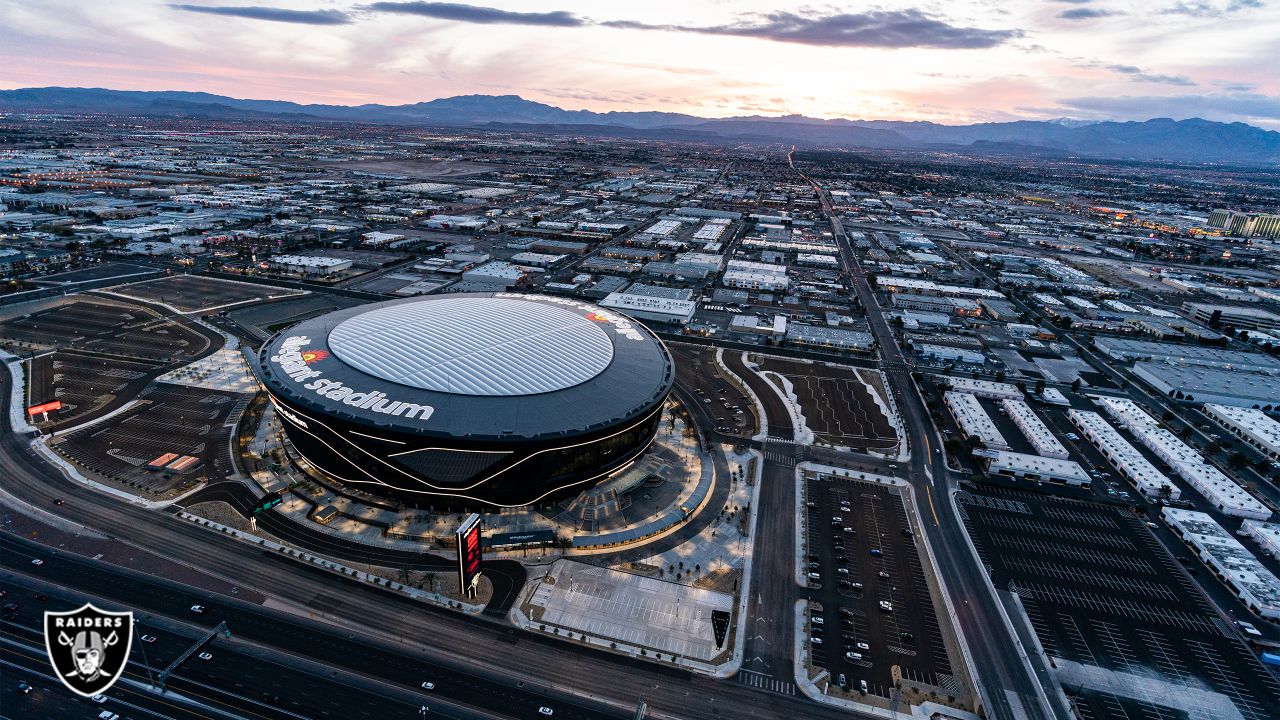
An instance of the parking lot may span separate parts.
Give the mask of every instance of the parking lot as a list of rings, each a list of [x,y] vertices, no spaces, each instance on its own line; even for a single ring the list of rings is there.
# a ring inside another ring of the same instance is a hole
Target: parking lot
[[[203,312],[238,304],[297,294],[303,292],[284,288],[199,276],[176,275],[163,278],[113,287],[112,292],[146,301],[164,303],[184,313]]]
[[[706,411],[712,415],[717,429],[720,433],[749,437],[759,432],[755,412],[755,404],[724,376],[715,359],[714,350],[696,346],[673,343],[669,345],[675,361],[678,381],[701,398]]]
[[[0,323],[0,337],[29,345],[70,349],[106,354],[118,357],[167,362],[182,357],[192,358],[210,349],[216,338],[176,320],[164,317],[147,308],[95,298],[76,297],[65,302],[59,302],[29,314],[10,318]]]
[[[130,486],[155,494],[191,487],[201,479],[220,480],[232,472],[228,447],[231,430],[249,396],[199,388],[158,383],[143,392],[137,405],[107,420],[55,439],[53,446],[77,464]],[[195,456],[200,461],[182,473],[147,469],[147,463],[166,453]]]
[[[811,642],[812,663],[829,671],[833,686],[845,675],[844,687],[857,693],[865,681],[867,693],[887,697],[894,686],[892,667],[898,666],[904,679],[963,694],[952,674],[950,662],[905,506],[893,487],[815,474],[805,479],[805,570],[810,582],[809,598],[819,607],[810,613],[809,634],[822,643]]]
[[[1110,685],[1084,680],[1062,685],[1075,695],[1084,718],[1159,717],[1230,717],[1212,709],[1213,702],[1230,702],[1245,720],[1273,719],[1280,704],[1280,688],[1230,626],[1218,617],[1183,569],[1163,548],[1141,519],[1124,507],[1003,489],[986,489],[981,493],[962,492],[958,498],[965,523],[998,588],[1017,592],[1046,652],[1055,659],[1060,673],[1072,672],[1072,662],[1083,666],[1082,679],[1105,675],[1116,681]]]
[[[160,362],[110,358],[72,351],[41,355],[28,362],[28,405],[35,405],[57,400],[62,402],[62,407],[50,414],[49,426],[40,425],[49,430],[58,430],[78,423],[89,414],[106,407],[114,400],[132,397],[142,390],[151,379],[160,373],[163,366]]]
[[[330,312],[362,304],[364,301],[342,296],[319,293],[311,293],[295,298],[256,304],[230,310],[225,314],[244,328],[254,330],[263,340],[285,326]]]
[[[892,424],[871,394],[858,370],[850,367],[787,360],[772,356],[759,355],[754,357],[762,370],[775,372],[785,376],[792,385],[808,427],[813,431],[815,442],[847,447],[858,451],[894,449],[899,442]]]

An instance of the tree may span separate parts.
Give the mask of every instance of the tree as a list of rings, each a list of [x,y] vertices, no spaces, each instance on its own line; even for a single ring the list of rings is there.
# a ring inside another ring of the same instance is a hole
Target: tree
[[[1073,392],[1079,392],[1082,382],[1080,378],[1076,377],[1071,384],[1071,388]]]
[[[1045,381],[1042,379],[1038,379],[1035,384],[1035,394],[1042,395],[1044,392],[1046,385]]]

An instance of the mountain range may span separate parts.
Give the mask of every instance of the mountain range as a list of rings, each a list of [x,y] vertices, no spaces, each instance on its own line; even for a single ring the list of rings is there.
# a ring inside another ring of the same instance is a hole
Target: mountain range
[[[1165,118],[1123,122],[1062,119],[952,125],[918,121],[819,119],[803,116],[706,118],[670,112],[599,112],[565,109],[511,95],[464,95],[404,105],[369,104],[352,106],[296,103],[272,100],[247,100],[200,92],[168,91],[122,91],[105,89],[48,87],[0,91],[0,113],[93,113],[237,120],[335,121],[446,127],[482,127],[543,132],[732,143],[789,143],[803,147],[882,148],[949,150],[975,153],[1246,164],[1280,166],[1280,133],[1240,123],[1222,123],[1196,118],[1176,120]]]

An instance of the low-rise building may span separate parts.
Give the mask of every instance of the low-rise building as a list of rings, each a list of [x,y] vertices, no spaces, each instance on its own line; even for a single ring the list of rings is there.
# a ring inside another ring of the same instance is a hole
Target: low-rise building
[[[1097,412],[1072,409],[1067,411],[1068,417],[1079,430],[1082,436],[1094,445],[1104,457],[1116,467],[1121,476],[1131,481],[1144,496],[1155,498],[1165,496],[1171,499],[1179,499],[1180,492],[1170,479],[1157,469]]]
[[[1204,405],[1204,411],[1222,424],[1236,437],[1257,450],[1273,462],[1280,462],[1280,424],[1261,410],[1209,403]]]
[[[1268,519],[1272,514],[1270,509],[1241,486],[1214,467],[1206,463],[1201,455],[1166,429],[1160,427],[1156,421],[1130,399],[1094,395],[1094,400],[1106,410],[1108,414],[1192,487],[1223,513],[1232,516],[1262,520]]]
[[[1001,404],[1010,418],[1019,428],[1039,455],[1051,458],[1066,459],[1070,456],[1066,449],[1044,423],[1024,401],[1011,399],[1002,399]]]
[[[1254,613],[1269,619],[1280,619],[1280,579],[1273,574],[1236,539],[1206,513],[1166,506],[1162,511],[1162,515],[1169,525],[1195,552],[1199,558],[1217,577],[1231,588],[1236,595]]]
[[[1023,397],[1022,392],[1014,384],[957,376],[939,376],[939,380],[948,385],[951,389],[989,399],[1019,399]]]
[[[685,325],[691,320],[698,304],[691,300],[658,297],[635,293],[630,290],[620,293],[612,293],[600,302],[601,306],[618,310],[637,319]]]
[[[825,326],[817,326],[799,323],[788,323],[785,339],[791,344],[856,352],[867,352],[874,348],[875,342],[870,333]]]
[[[944,403],[950,411],[965,438],[975,438],[985,447],[995,449],[1008,449],[1007,443],[990,417],[982,407],[976,396],[968,393],[947,390],[944,394]]]
[[[989,457],[987,463],[987,472],[991,475],[1038,482],[1045,482],[1076,487],[1088,487],[1092,481],[1089,475],[1078,463],[1071,460],[999,450]]]

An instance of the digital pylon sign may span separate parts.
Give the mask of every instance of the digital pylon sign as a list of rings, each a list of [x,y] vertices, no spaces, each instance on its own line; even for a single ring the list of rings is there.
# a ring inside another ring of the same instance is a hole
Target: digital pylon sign
[[[482,525],[479,514],[471,513],[455,532],[457,542],[459,578],[460,586],[469,598],[476,596],[478,582],[482,572],[482,560],[481,539]]]
[[[28,407],[27,410],[28,415],[32,416],[60,409],[62,408],[62,401],[58,400],[48,402]]]

